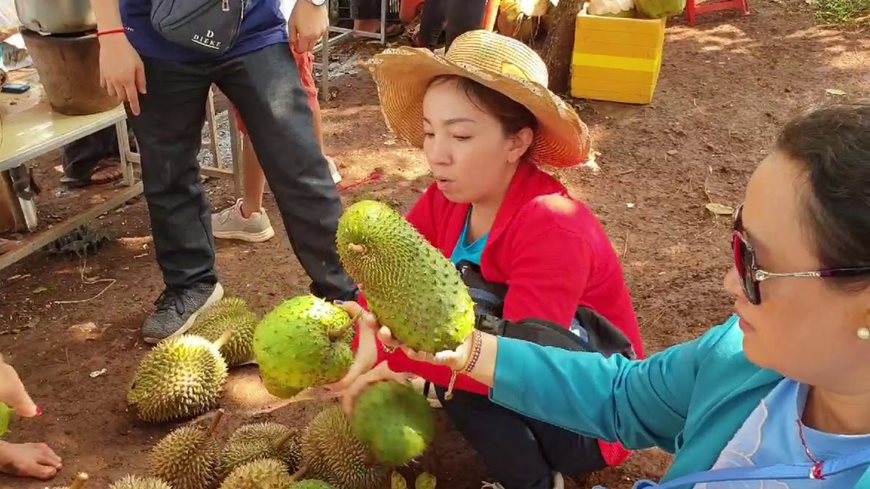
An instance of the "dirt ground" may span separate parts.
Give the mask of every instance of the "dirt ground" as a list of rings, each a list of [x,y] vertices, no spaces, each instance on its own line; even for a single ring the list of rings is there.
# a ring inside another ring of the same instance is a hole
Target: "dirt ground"
[[[797,111],[833,98],[825,89],[840,89],[850,98],[870,97],[870,36],[865,32],[844,32],[816,26],[803,1],[753,2],[750,18],[705,18],[693,29],[678,19],[668,28],[665,59],[655,100],[649,107],[575,100],[582,118],[591,127],[600,172],[577,168],[558,173],[575,196],[588,202],[601,217],[621,257],[638,312],[647,349],[651,353],[697,336],[727,317],[732,307],[720,284],[729,263],[729,218],[713,216],[704,206],[712,202],[735,206],[755,165],[769,149],[779,127]],[[178,424],[150,425],[138,421],[125,405],[125,391],[147,347],[140,339],[139,327],[163,287],[150,242],[146,203],[142,197],[94,222],[93,226],[116,237],[86,261],[41,253],[0,273],[0,350],[10,358],[45,414],[37,419],[17,422],[8,441],[48,441],[64,458],[65,467],[56,482],[69,483],[77,471],[88,471],[99,488],[127,473],[144,473],[148,448]],[[328,151],[339,162],[345,185],[362,181],[375,171],[382,179],[342,191],[346,203],[363,198],[387,199],[407,210],[429,182],[421,153],[396,143],[384,126],[371,79],[363,69],[336,80],[336,97],[323,105]],[[270,242],[257,245],[219,242],[217,259],[221,280],[228,293],[243,296],[261,314],[286,298],[307,292],[307,280],[290,250],[271,194],[266,205],[279,234]],[[302,427],[323,405],[306,402],[263,414],[275,401],[260,387],[254,367],[233,370],[222,401],[229,414],[221,431],[223,437],[238,424],[268,419]],[[485,471],[474,454],[442,415],[436,444],[419,464],[405,469],[408,475],[426,469],[438,476],[440,488],[478,488]],[[80,201],[103,198],[108,189],[66,193],[57,191],[57,154],[39,161],[36,173],[43,188],[42,219],[49,222],[70,213]],[[637,454],[625,466],[608,470],[585,481],[573,480],[568,487],[590,487],[598,482],[612,488],[630,487],[634,479],[661,477],[669,462],[669,456],[651,449]],[[206,188],[216,209],[233,201],[229,181],[210,179]],[[0,488],[38,489],[46,483],[0,477]],[[361,41],[362,52],[375,52],[376,47]]]

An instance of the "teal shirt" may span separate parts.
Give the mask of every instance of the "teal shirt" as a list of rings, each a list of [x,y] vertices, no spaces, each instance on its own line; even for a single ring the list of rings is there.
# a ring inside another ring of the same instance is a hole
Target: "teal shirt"
[[[451,256],[451,260],[455,265],[464,260],[481,266],[482,254],[488,240],[489,232],[478,240],[472,243],[468,243],[469,238],[468,236],[470,225],[470,220],[471,212],[469,211],[464,228]]]
[[[675,346],[641,361],[631,361],[617,354],[608,358],[598,354],[578,353],[500,337],[494,387],[489,394],[493,402],[533,418],[557,425],[574,432],[612,442],[620,441],[629,449],[661,448],[676,455],[665,480],[709,469],[715,464],[721,452],[761,401],[783,378],[780,374],[759,368],[749,362],[742,350],[743,335],[735,317],[696,340]],[[870,489],[870,468],[855,487],[862,489]]]

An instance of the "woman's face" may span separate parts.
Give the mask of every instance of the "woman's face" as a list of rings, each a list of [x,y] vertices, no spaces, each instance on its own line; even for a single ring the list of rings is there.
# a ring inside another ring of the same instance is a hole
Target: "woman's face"
[[[527,127],[514,135],[506,135],[499,120],[483,110],[470,100],[463,87],[454,81],[446,81],[430,85],[423,102],[424,124],[424,152],[439,189],[451,202],[479,204],[492,201],[500,202],[520,161],[533,140],[533,131]]]
[[[746,298],[736,268],[732,267],[725,279],[726,288],[735,298],[735,305],[744,333],[744,350],[750,361],[763,368],[774,370],[790,378],[812,385],[822,385],[829,389],[847,394],[862,388],[866,390],[870,373],[870,342],[860,340],[857,335],[859,328],[870,327],[870,290],[847,292],[834,286],[828,279],[783,277],[766,280],[760,284],[762,303],[753,306]],[[800,164],[782,153],[776,152],[763,161],[753,175],[748,186],[742,215],[743,229],[756,254],[758,268],[770,272],[788,273],[819,270],[822,266],[817,258],[807,221],[804,216],[804,199],[811,189]]]

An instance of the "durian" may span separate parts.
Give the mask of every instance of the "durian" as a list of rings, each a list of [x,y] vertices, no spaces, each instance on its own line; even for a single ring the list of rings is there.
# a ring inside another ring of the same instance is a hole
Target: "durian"
[[[291,485],[292,489],[335,489],[333,486],[323,481],[311,479],[307,479],[296,483],[292,487]]]
[[[128,403],[135,407],[140,418],[149,422],[161,422],[203,414],[216,405],[227,376],[227,364],[218,350],[232,337],[233,333],[228,331],[213,343],[201,337],[193,335],[184,335],[163,341],[146,355],[139,367],[127,396]]]
[[[133,475],[128,475],[112,484],[109,489],[174,489],[162,480],[151,477],[145,478]]]
[[[84,473],[80,473],[76,475],[76,480],[69,486],[57,486],[51,489],[83,489],[85,486],[89,478],[88,474]]]
[[[215,304],[205,309],[198,317],[188,333],[202,337],[210,341],[216,341],[225,331],[233,331],[233,337],[219,349],[227,363],[231,367],[254,363],[252,343],[254,330],[257,324],[257,315],[249,309],[245,301],[238,297],[225,297]]]
[[[415,481],[415,489],[436,489],[436,484],[437,480],[435,476],[428,472],[421,472],[417,477]]]
[[[307,388],[320,386],[338,381],[347,373],[353,360],[352,344],[355,333],[351,317],[342,309],[313,295],[304,295],[283,302],[263,317],[254,334],[253,346],[261,377],[267,390],[277,397],[290,398]]]
[[[273,459],[264,459],[245,464],[234,469],[228,477],[221,483],[220,489],[290,489],[294,483],[288,472],[287,467],[284,463],[279,460]]]
[[[384,464],[395,466],[402,466],[423,454],[433,439],[435,430],[434,414],[428,400],[410,385],[393,381],[381,381],[370,385],[360,394],[352,416],[353,434],[370,448],[376,460]]]
[[[277,423],[259,423],[240,426],[228,439],[221,454],[221,473],[225,475],[237,467],[253,461],[269,458],[281,460],[286,464],[290,472],[295,472],[299,467],[301,460],[301,450],[296,430]]]
[[[175,430],[165,437],[153,447],[149,455],[150,474],[167,482],[175,489],[209,489],[217,478],[220,461],[220,449],[218,444],[212,436],[223,415],[223,411],[219,410],[208,428],[197,426],[184,426]]]
[[[363,200],[349,206],[339,220],[337,234],[337,250],[343,265],[351,277],[361,285],[371,310],[383,324],[389,327],[394,338],[415,350],[432,353],[455,349],[473,332],[475,321],[474,303],[457,269],[443,253],[432,245],[400,214],[385,204],[370,200]]]
[[[387,467],[376,463],[368,448],[354,436],[350,421],[339,406],[332,406],[321,411],[306,428],[302,442],[303,459],[305,467],[300,471],[310,473],[311,477],[330,483],[338,489],[381,489],[386,485],[390,472]]]

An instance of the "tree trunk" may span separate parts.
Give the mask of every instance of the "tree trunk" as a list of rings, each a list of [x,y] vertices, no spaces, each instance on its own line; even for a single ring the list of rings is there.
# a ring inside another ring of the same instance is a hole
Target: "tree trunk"
[[[572,54],[573,49],[576,17],[583,4],[583,0],[561,0],[551,13],[553,21],[548,34],[543,58],[549,73],[549,88],[553,91],[560,94],[567,93],[569,88]]]

